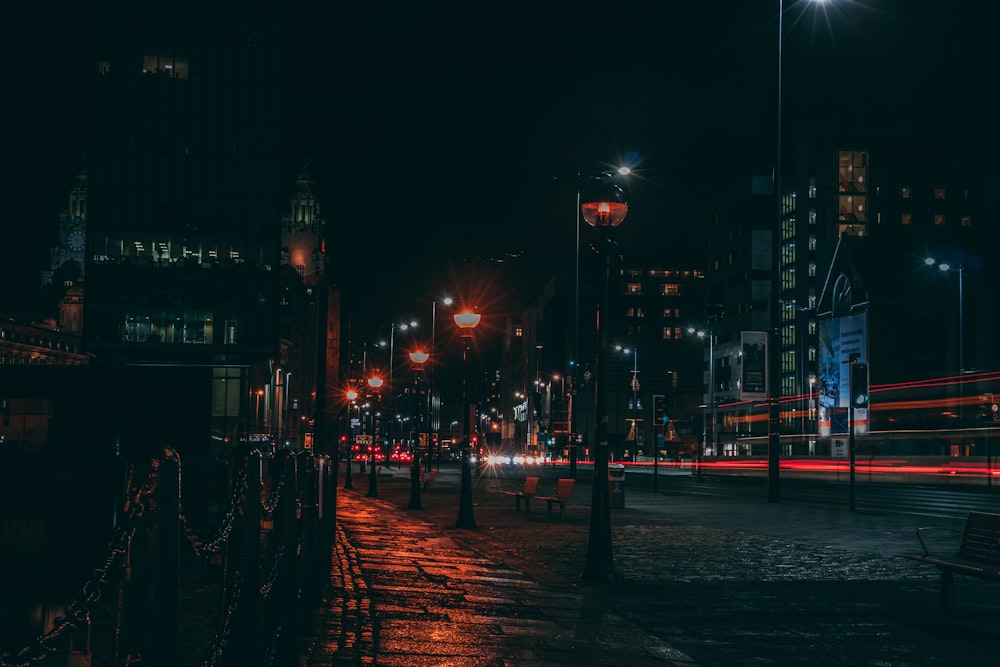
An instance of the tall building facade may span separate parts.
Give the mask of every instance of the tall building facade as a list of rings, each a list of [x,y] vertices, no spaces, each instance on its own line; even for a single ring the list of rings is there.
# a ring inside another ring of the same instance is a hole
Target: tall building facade
[[[846,316],[842,306],[835,312],[831,304],[849,302],[852,286],[856,290],[854,311],[863,300],[865,310],[881,309],[879,316],[867,319],[865,358],[872,345],[881,351],[881,363],[871,363],[872,381],[891,382],[944,374],[948,368],[958,369],[959,350],[966,350],[965,370],[989,367],[985,309],[996,231],[987,217],[983,174],[932,143],[918,145],[879,141],[852,142],[827,126],[802,126],[797,138],[796,159],[786,175],[778,209],[764,179],[752,179],[751,186],[715,203],[708,278],[710,303],[725,303],[725,318],[719,327],[733,344],[716,344],[715,368],[729,368],[715,388],[723,394],[716,414],[720,454],[764,454],[767,446],[766,406],[759,397],[747,396],[742,343],[755,334],[767,336],[770,307],[779,308],[776,347],[767,353],[779,355],[779,377],[767,379],[778,384],[780,433],[799,437],[782,438],[782,455],[828,453],[829,441],[818,440],[825,320]],[[960,293],[946,276],[934,276],[925,263],[927,257],[968,268],[966,289]],[[778,279],[779,302],[772,305],[767,297],[771,279]],[[864,266],[864,281],[856,274],[844,273],[845,267]],[[749,273],[734,258],[745,256],[753,267]],[[901,365],[889,359],[891,351],[910,362]],[[905,319],[916,327],[908,331],[897,329]],[[927,346],[929,339],[944,341],[942,346]],[[957,326],[959,312],[965,315],[965,326]],[[771,252],[778,251],[776,276]],[[841,241],[853,238],[849,252]]]
[[[275,357],[278,337],[281,196],[280,161],[280,3],[275,0],[254,0],[238,5],[219,2],[137,2],[113,0],[98,4],[94,93],[93,133],[89,155],[86,254],[85,346],[99,364],[188,366],[211,370],[211,428],[216,441],[229,442],[247,429],[251,364]],[[168,421],[168,410],[155,415]]]
[[[652,460],[654,447],[669,456],[690,455],[702,427],[704,386],[703,340],[688,330],[704,321],[704,275],[702,270],[669,262],[655,253],[626,253],[623,261],[615,267],[609,280],[609,312],[601,321],[608,329],[607,367],[600,373],[608,387],[608,428],[610,455],[615,460]],[[575,346],[576,283],[565,275],[555,275],[520,316],[507,322],[500,374],[504,380],[497,412],[502,415],[502,447],[514,453],[564,458],[575,444],[580,458],[592,455],[595,441],[595,392],[598,378],[596,340],[596,287],[589,278],[580,284],[579,344]]]

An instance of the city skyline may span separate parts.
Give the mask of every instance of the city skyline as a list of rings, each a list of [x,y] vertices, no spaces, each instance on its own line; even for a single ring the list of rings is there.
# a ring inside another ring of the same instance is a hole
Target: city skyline
[[[680,254],[698,242],[693,225],[703,200],[737,180],[771,173],[776,149],[777,3],[742,4],[723,19],[707,8],[677,7],[668,21],[621,11],[621,29],[600,46],[589,47],[576,27],[588,17],[539,16],[531,26],[507,33],[499,22],[478,37],[458,33],[445,40],[433,30],[434,17],[398,17],[376,24],[358,8],[347,13],[289,14],[285,29],[300,36],[287,47],[287,90],[308,92],[289,114],[286,171],[289,196],[300,159],[310,160],[331,244],[330,258],[336,282],[373,301],[402,292],[413,298],[432,298],[433,282],[461,281],[463,267],[490,260],[523,258],[519,274],[544,276],[540,262],[566,267],[573,261],[575,177],[630,160],[637,173],[627,184],[632,209],[619,235],[624,249],[657,247]],[[789,151],[797,122],[830,119],[859,141],[889,137],[916,142],[931,140],[953,146],[961,159],[982,160],[997,143],[984,101],[991,64],[984,35],[991,8],[939,7],[933,4],[828,0],[824,3],[784,2],[783,124]],[[0,309],[17,312],[30,308],[66,196],[87,145],[90,59],[87,5],[52,19],[51,44],[16,73],[15,86],[23,90],[12,156],[19,168],[11,191],[24,197],[15,201],[3,262],[8,289]],[[351,36],[342,33],[347,24],[359,27]]]

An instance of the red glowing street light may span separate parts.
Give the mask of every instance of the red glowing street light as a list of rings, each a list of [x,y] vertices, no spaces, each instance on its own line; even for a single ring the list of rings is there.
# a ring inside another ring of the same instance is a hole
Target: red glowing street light
[[[467,309],[453,315],[456,324],[460,329],[463,342],[463,358],[464,368],[462,409],[464,414],[464,423],[462,449],[460,499],[459,513],[455,528],[477,529],[474,517],[471,481],[471,428],[469,410],[469,352],[473,331],[480,322],[481,315]]]
[[[370,447],[369,461],[370,465],[369,480],[369,485],[367,497],[378,497],[377,482],[376,453],[376,448],[381,447],[380,430],[380,422],[377,412],[374,418],[373,438]],[[374,390],[381,388],[383,384],[382,378],[378,376],[373,376],[367,380],[369,386]]]

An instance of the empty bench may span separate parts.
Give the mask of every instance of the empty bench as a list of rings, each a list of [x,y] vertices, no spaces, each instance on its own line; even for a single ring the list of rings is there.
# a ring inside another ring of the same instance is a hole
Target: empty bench
[[[516,511],[520,512],[522,498],[524,500],[525,506],[525,512],[529,512],[531,498],[535,497],[540,478],[536,476],[526,476],[521,490],[517,491],[503,491],[504,494],[514,496],[515,502],[515,507]]]
[[[954,574],[960,574],[993,581],[1000,581],[1000,514],[977,512],[973,511],[968,514],[957,554],[946,556],[938,556],[930,553],[922,534],[931,528],[917,528],[917,537],[923,549],[924,554],[907,554],[904,558],[936,566],[941,572],[941,602],[945,609],[951,608],[954,601]]]
[[[557,481],[553,496],[535,496],[536,500],[547,502],[548,515],[551,519],[553,515],[553,505],[559,505],[559,517],[562,518],[565,506],[571,499],[576,480],[568,477]]]

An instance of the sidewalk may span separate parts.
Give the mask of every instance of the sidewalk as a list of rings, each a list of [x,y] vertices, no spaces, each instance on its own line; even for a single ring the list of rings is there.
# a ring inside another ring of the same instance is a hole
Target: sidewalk
[[[544,504],[518,514],[502,489],[520,487],[520,479],[475,478],[474,484],[476,531],[457,530],[459,470],[444,467],[429,493],[422,493],[424,510],[409,510],[410,484],[406,468],[378,478],[378,499],[367,498],[369,476],[353,474],[354,490],[343,490],[343,471],[338,488],[338,530],[330,590],[314,636],[303,649],[302,665],[763,665],[995,665],[1000,628],[1000,587],[958,576],[955,609],[946,615],[939,607],[937,570],[901,558],[918,547],[912,531],[922,524],[961,528],[960,522],[896,515],[873,515],[813,506],[722,501],[671,493],[668,478],[659,491],[627,491],[626,507],[611,512],[617,582],[601,585],[580,584],[578,576],[586,560],[591,484],[581,475],[564,519],[548,519]],[[547,494],[555,480],[544,479],[540,489]]]

